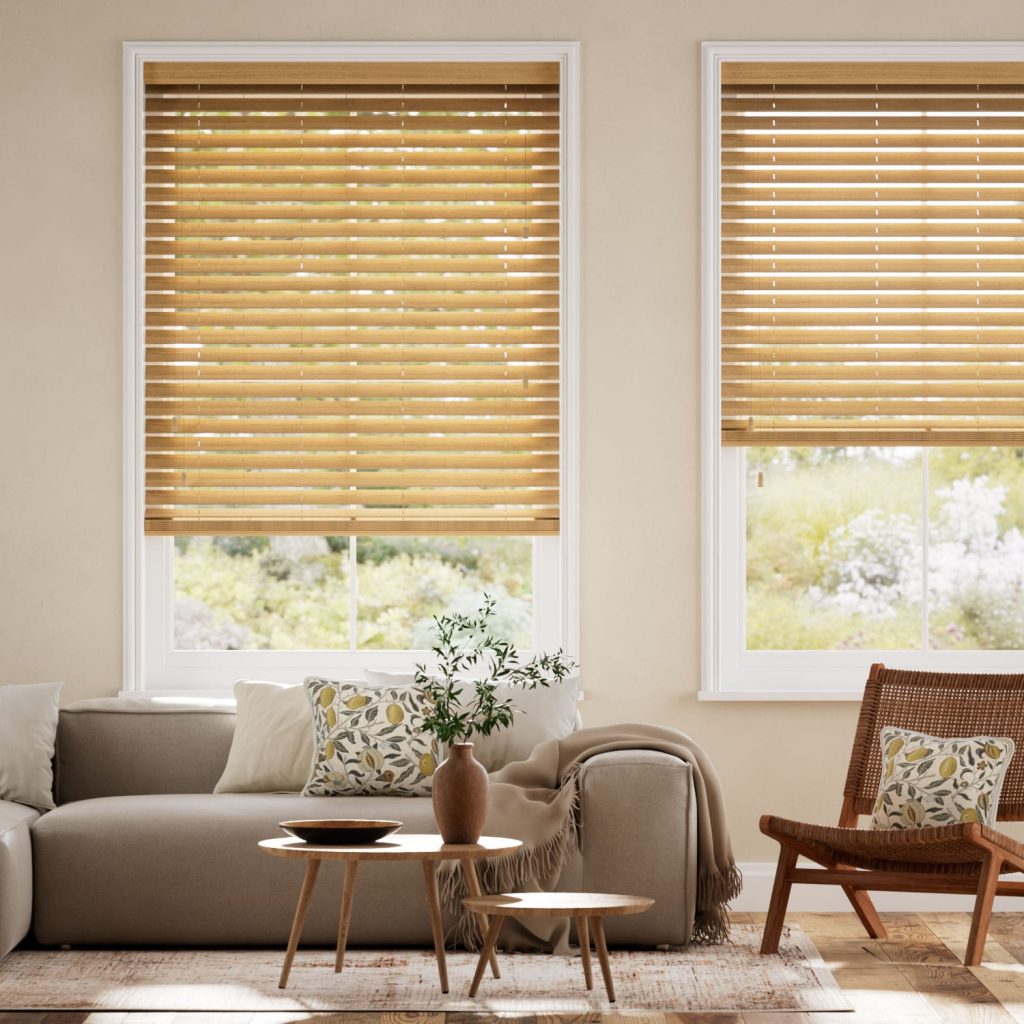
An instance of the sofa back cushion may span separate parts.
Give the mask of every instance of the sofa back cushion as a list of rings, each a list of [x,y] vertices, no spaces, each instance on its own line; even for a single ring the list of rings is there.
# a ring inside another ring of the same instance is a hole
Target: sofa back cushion
[[[97,797],[167,793],[211,793],[225,768],[235,723],[234,702],[167,700],[159,698],[104,698],[78,702],[62,709],[57,732],[55,785],[57,805]]]

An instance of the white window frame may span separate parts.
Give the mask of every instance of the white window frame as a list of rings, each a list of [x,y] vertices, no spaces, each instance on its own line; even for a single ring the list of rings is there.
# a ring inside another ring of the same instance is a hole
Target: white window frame
[[[860,700],[870,663],[879,661],[893,667],[955,671],[1021,671],[1024,651],[747,651],[745,647],[745,449],[721,446],[720,331],[720,170],[721,64],[730,61],[1024,61],[1024,43],[762,42],[705,42],[702,46],[702,562],[702,661],[701,700]]]
[[[123,47],[123,330],[124,472],[123,495],[123,693],[228,694],[234,679],[246,677],[298,683],[308,673],[356,673],[363,668],[406,670],[429,656],[426,651],[177,651],[173,649],[173,538],[144,536],[144,74],[146,61],[543,61],[560,63],[562,156],[561,205],[561,260],[560,535],[534,539],[533,611],[536,649],[550,650],[560,647],[578,662],[580,654],[579,481],[580,298],[579,189],[579,42],[505,42],[386,43],[382,42],[124,42]]]

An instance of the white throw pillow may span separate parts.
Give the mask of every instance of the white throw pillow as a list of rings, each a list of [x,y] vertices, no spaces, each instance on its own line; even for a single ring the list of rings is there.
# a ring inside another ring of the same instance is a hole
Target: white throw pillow
[[[365,685],[374,688],[411,686],[415,683],[415,672],[368,669],[362,669],[365,680]]]
[[[573,733],[578,726],[577,707],[581,685],[580,676],[567,678],[560,684],[528,690],[517,687],[498,686],[499,699],[511,698],[517,710],[511,726],[486,736],[474,735],[471,739],[474,744],[474,755],[491,773],[510,763],[527,759],[538,744],[551,739],[561,739]],[[471,691],[472,684],[466,683],[463,687]]]
[[[215,793],[240,792],[299,792],[305,785],[313,755],[312,719],[303,686],[256,681],[237,681],[233,687],[237,706],[237,718],[232,743],[224,771],[214,790]]]
[[[53,762],[62,683],[20,684],[0,686],[0,799],[23,804],[41,810],[53,809]]]
[[[475,735],[471,737],[474,747],[474,756],[490,771],[495,771],[509,763],[527,759],[536,745],[544,741],[568,736],[579,728],[578,705],[581,686],[580,676],[567,677],[561,684],[527,690],[517,687],[499,686],[499,700],[510,696],[518,710],[510,727],[485,736]],[[414,674],[365,669],[364,673],[371,687],[412,685]],[[463,691],[471,697],[472,683],[463,683]]]

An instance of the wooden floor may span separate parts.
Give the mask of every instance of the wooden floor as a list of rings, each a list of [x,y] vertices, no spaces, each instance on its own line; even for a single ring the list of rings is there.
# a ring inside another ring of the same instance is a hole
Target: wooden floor
[[[868,940],[853,914],[804,914],[790,915],[810,935],[855,1009],[853,1013],[751,1013],[665,1014],[640,1011],[581,1015],[501,1015],[462,1013],[369,1013],[313,1014],[290,1012],[252,1013],[0,1013],[0,1024],[281,1024],[300,1021],[315,1024],[479,1024],[496,1019],[524,1024],[804,1024],[1024,1024],[1024,914],[995,914],[982,968],[966,969],[961,963],[969,927],[967,914],[882,914],[891,936],[885,943]],[[736,922],[760,922],[764,915],[734,914]]]

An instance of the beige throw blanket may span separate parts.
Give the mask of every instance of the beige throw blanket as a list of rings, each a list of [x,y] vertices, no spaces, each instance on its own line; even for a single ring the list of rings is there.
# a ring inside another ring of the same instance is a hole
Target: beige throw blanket
[[[643,724],[630,724],[581,730],[562,739],[547,741],[537,746],[527,760],[510,764],[490,776],[489,806],[484,833],[517,838],[525,845],[513,855],[478,862],[484,892],[553,890],[568,856],[578,846],[580,769],[589,758],[610,751],[640,749],[662,751],[690,764],[696,797],[698,854],[696,910],[692,933],[695,942],[716,943],[728,938],[727,904],[739,894],[742,879],[732,855],[719,780],[708,758],[693,740],[678,730]],[[467,894],[459,867],[451,863],[442,878],[442,896],[447,916],[457,922],[450,936],[457,944],[475,948],[479,943],[476,925],[461,906],[461,898]],[[565,950],[568,923],[531,920],[513,932],[503,931],[503,946],[538,946]]]

